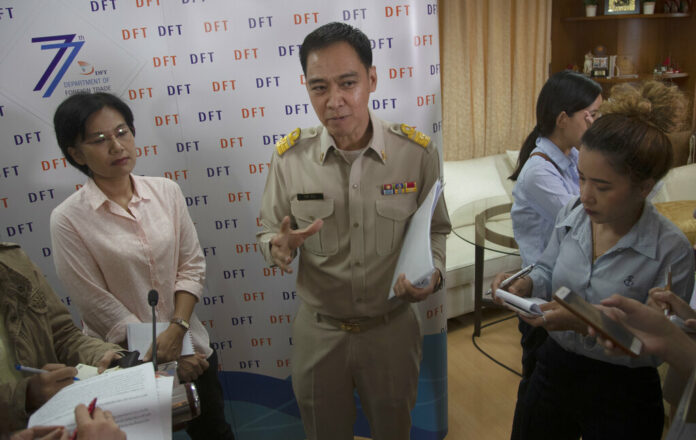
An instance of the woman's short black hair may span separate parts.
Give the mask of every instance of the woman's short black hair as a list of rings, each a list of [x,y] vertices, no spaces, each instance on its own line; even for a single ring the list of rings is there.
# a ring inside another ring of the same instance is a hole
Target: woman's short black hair
[[[372,66],[372,53],[371,44],[367,36],[359,29],[344,23],[336,22],[331,22],[316,29],[306,36],[301,46],[299,54],[303,71],[306,75],[307,58],[310,52],[320,49],[339,42],[347,42],[356,52],[363,65],[368,69]]]
[[[135,135],[132,111],[126,103],[116,96],[108,93],[81,93],[70,96],[58,106],[54,115],[54,127],[58,144],[67,161],[83,173],[89,176],[89,170],[87,166],[76,163],[68,151],[68,147],[75,147],[76,143],[84,138],[87,120],[91,115],[105,107],[112,108],[121,114],[130,130]]]

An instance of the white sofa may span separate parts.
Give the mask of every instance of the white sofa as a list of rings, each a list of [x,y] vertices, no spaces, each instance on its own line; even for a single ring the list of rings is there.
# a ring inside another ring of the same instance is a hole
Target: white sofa
[[[507,195],[512,202],[511,192],[514,183],[506,178],[511,173],[517,158],[517,151],[509,151],[505,154],[461,161],[444,161],[444,195],[451,218],[457,209],[470,202],[490,197]],[[466,242],[453,233],[447,238],[446,263],[446,296],[447,318],[454,317],[474,311],[474,246]],[[683,200],[696,200],[696,163],[672,169],[656,188],[652,201],[656,203]],[[499,272],[519,269],[522,261],[519,257],[486,251],[484,267],[484,290],[489,285],[493,277]]]
[[[503,154],[462,161],[444,161],[443,177],[444,181],[444,196],[453,225],[473,229],[473,225],[456,225],[454,211],[470,202],[490,197],[507,196],[511,202],[511,193],[513,182],[506,178],[512,173],[512,164],[516,159],[516,151],[509,155]],[[447,238],[446,263],[446,306],[448,318],[474,311],[474,245],[466,242],[453,233]],[[502,271],[513,270],[520,267],[521,261],[520,257],[486,251],[484,267],[484,287],[488,285],[496,274]]]

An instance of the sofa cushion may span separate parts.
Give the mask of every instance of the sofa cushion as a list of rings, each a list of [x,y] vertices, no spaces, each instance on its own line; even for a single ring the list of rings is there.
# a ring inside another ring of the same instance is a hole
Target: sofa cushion
[[[480,158],[460,161],[445,161],[443,166],[444,196],[450,215],[457,209],[466,204],[476,200],[508,194],[502,183],[497,164],[498,156],[489,156]]]
[[[696,220],[694,217],[694,213],[696,209],[696,200],[681,200],[677,201],[655,203],[656,209],[664,216],[674,223],[686,236],[692,245],[696,242]]]
[[[659,187],[655,189],[656,194],[651,199],[653,203],[657,203],[664,202],[682,200],[696,200],[696,163],[679,167],[672,168],[664,178],[658,183]]]

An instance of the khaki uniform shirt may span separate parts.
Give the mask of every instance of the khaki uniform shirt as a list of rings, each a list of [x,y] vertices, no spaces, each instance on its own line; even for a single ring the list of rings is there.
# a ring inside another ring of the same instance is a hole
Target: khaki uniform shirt
[[[333,139],[323,126],[302,130],[295,144],[281,154],[274,152],[270,172],[263,195],[261,214],[262,229],[256,234],[264,257],[269,264],[273,264],[269,242],[279,229],[283,216],[290,215],[292,228],[304,228],[320,217],[324,222],[320,231],[306,240],[300,248],[297,292],[304,302],[317,312],[340,319],[378,316],[388,312],[400,304],[399,300],[388,301],[389,290],[409,219],[440,175],[439,153],[424,135],[423,146],[409,139],[399,124],[390,124],[371,114],[373,135],[364,153],[350,165],[339,152]],[[445,275],[445,241],[451,227],[445,204],[442,197],[437,205],[431,226],[431,244],[435,268]],[[383,194],[384,184],[415,184],[415,191],[389,195]]]

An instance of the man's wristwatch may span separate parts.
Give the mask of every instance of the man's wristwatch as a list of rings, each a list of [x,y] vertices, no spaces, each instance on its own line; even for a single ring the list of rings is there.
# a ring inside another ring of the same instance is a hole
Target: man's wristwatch
[[[435,269],[438,271],[439,277],[438,281],[433,290],[433,292],[436,292],[440,290],[443,286],[444,282],[444,278],[439,270],[440,269]]]
[[[173,317],[170,321],[170,323],[179,325],[181,327],[186,331],[188,331],[190,327],[190,326],[189,322],[181,318],[177,317]]]

